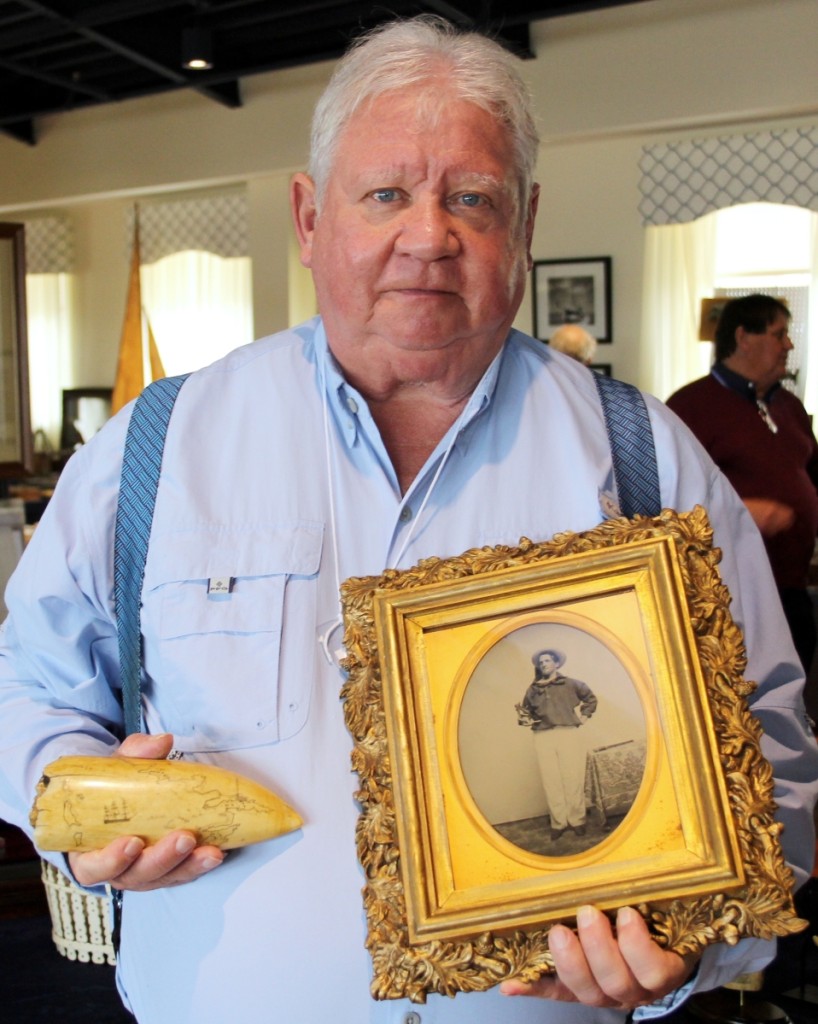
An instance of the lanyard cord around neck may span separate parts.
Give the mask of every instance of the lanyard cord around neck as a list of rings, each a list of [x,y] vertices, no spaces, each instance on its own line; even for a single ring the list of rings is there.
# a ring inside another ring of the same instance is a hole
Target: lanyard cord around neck
[[[468,407],[468,402],[455,422],[451,439],[442,457],[416,514],[413,518],[403,543],[391,567],[397,568],[414,536],[417,525],[425,510],[432,493],[436,486],[450,455],[453,450],[460,431],[461,423]]]
[[[326,354],[321,361],[321,380],[325,459],[329,496],[330,527],[333,547],[333,563],[336,593],[340,592],[341,580],[337,520],[335,500],[335,458],[330,437],[329,404],[326,369]],[[413,518],[397,556],[384,568],[397,568],[414,538],[418,523],[423,514],[454,448],[459,434],[462,422],[470,406],[470,400],[458,416],[453,428],[450,441],[437,467],[416,514]],[[344,622],[340,612],[318,639],[329,663],[333,660],[329,647],[329,641],[333,632]]]
[[[326,373],[326,354],[321,361],[321,379],[325,460],[329,497],[330,526],[333,550],[333,564],[335,579],[335,593],[340,594],[340,570],[338,536],[334,492],[334,458],[330,443],[328,396]],[[333,664],[333,656],[329,649],[330,638],[337,628],[343,624],[343,618],[340,612],[331,622],[325,631],[320,634],[319,643],[328,662]]]

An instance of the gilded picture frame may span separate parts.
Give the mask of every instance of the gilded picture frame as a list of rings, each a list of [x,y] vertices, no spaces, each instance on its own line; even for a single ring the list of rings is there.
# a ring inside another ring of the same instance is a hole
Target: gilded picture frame
[[[553,970],[546,933],[556,921],[575,927],[577,909],[588,902],[612,914],[626,904],[638,908],[659,944],[681,953],[699,951],[712,942],[783,935],[803,928],[792,907],[792,876],[781,851],[771,771],[759,748],[760,726],[746,705],[755,684],[743,678],[746,661],[741,631],[732,619],[706,512],[699,507],[687,513],[612,520],[584,533],[563,533],[548,542],[473,549],[454,558],[428,558],[411,569],[346,580],[341,587],[348,678],[342,690],[346,723],[354,739],[353,766],[360,779],[357,846],[366,881],[363,892],[375,998],[425,1001],[428,994],[484,990],[513,975],[532,980]],[[528,737],[518,706],[534,672],[529,655],[544,647],[563,651],[566,673],[583,675],[598,696],[596,746],[589,738],[586,770],[589,803],[587,834],[553,841],[545,828],[519,833],[520,789],[536,790],[521,752]],[[602,793],[606,763],[609,776],[632,778],[630,793]]]

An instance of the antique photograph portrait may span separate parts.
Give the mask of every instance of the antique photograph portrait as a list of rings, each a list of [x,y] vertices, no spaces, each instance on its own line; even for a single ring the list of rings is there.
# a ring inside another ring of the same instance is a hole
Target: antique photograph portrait
[[[644,774],[646,742],[645,718],[638,690],[620,658],[608,644],[577,620],[576,624],[546,621],[516,628],[492,645],[481,657],[467,685],[461,705],[458,744],[465,782],[479,812],[501,836],[520,848],[546,856],[570,856],[596,845],[621,824],[634,802]]]

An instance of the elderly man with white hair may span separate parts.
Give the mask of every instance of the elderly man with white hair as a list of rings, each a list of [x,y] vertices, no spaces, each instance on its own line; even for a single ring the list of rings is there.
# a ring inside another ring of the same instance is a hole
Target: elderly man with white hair
[[[124,894],[116,979],[138,1024],[613,1024],[663,1015],[697,988],[709,988],[770,961],[775,943],[752,939],[710,946],[699,959],[661,948],[633,907],[621,907],[615,925],[592,905],[577,908],[577,930],[555,923],[549,934],[556,972],[530,985],[511,979],[485,991],[430,995],[427,1004],[373,999],[356,838],[358,784],[349,764],[353,744],[343,718],[339,585],[345,578],[410,567],[425,558],[596,527],[613,500],[612,454],[593,374],[511,327],[526,289],[538,189],[533,180],[538,138],[517,59],[496,43],[431,18],[390,24],[360,41],[338,65],[314,116],[310,172],[292,179],[292,208],[302,263],[313,271],[320,316],[243,348],[183,381],[167,431],[141,593],[141,731],[124,738],[114,572],[114,536],[124,446],[134,407],[127,406],[73,456],[5,594],[9,612],[0,646],[0,816],[24,826],[43,767],[61,755],[120,755],[157,760],[172,756],[233,769],[275,790],[303,819],[302,829],[227,854],[180,827],[152,843],[124,833],[99,850],[46,855],[88,888],[110,884]],[[803,723],[800,674],[757,533],[743,505],[707,456],[660,402],[647,399],[664,507],[706,506],[723,556],[719,567],[746,635],[754,710],[762,718],[787,857],[802,881],[812,869],[818,752]]]

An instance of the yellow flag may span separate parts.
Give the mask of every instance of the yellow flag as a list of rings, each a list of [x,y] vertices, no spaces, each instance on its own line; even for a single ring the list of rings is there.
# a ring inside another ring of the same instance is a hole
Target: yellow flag
[[[112,415],[131,400],[139,395],[145,386],[144,371],[144,352],[141,297],[139,227],[137,213],[127,299],[119,350],[118,363],[112,397]],[[157,379],[165,375],[152,331],[148,325],[149,356],[152,379]]]
[[[146,319],[149,348],[149,360],[152,380],[157,380],[166,376],[150,323],[146,315]]]

